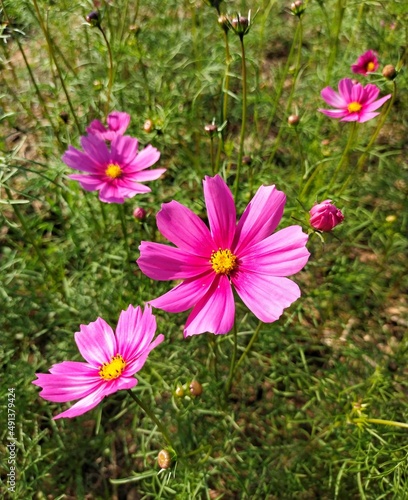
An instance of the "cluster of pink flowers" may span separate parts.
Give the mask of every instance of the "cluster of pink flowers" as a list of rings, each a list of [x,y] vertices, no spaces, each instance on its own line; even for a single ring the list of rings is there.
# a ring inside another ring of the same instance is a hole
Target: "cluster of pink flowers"
[[[99,191],[99,199],[104,202],[111,203],[124,203],[125,199],[133,197],[137,194],[151,192],[150,188],[140,183],[157,179],[167,170],[163,168],[146,170],[159,160],[160,154],[158,150],[150,145],[138,152],[138,140],[124,134],[130,122],[130,116],[126,113],[114,112],[109,115],[107,121],[108,125],[107,129],[99,120],[93,121],[87,129],[88,135],[81,138],[82,151],[70,146],[61,159],[71,168],[84,172],[86,174],[73,174],[69,176],[72,180],[77,180],[86,191]],[[110,142],[109,147],[106,142]]]
[[[326,87],[321,91],[321,95],[324,100],[336,109],[319,109],[319,111],[330,117],[339,119],[342,121],[356,121],[362,123],[376,117],[379,113],[375,111],[391,97],[391,93],[379,99],[380,90],[376,85],[370,84],[363,86],[359,83],[349,78],[344,78],[338,83],[338,93],[330,87]],[[366,75],[377,70],[378,64],[377,54],[374,51],[370,50],[359,56],[357,62],[350,67],[354,73]]]

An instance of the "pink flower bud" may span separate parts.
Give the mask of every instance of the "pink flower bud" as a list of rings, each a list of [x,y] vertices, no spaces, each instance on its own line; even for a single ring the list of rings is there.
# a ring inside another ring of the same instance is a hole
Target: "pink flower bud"
[[[135,219],[142,221],[145,219],[146,215],[146,210],[141,207],[136,207],[133,212],[133,217],[134,215]]]
[[[344,220],[344,217],[342,213],[336,206],[331,203],[331,200],[328,199],[318,204],[315,204],[310,211],[310,223],[313,228],[322,231],[330,231]]]

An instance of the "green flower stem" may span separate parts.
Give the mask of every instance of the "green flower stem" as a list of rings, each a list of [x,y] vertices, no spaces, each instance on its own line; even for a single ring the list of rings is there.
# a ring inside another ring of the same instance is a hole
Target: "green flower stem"
[[[211,166],[212,174],[214,177],[215,173],[215,169],[214,150],[214,141],[213,134],[211,134],[210,141],[210,150]]]
[[[137,404],[148,416],[155,424],[170,447],[175,451],[175,448],[169,435],[166,429],[160,421],[154,414],[150,408],[146,405],[129,389],[127,391],[131,397]]]
[[[228,121],[228,102],[229,82],[230,76],[229,74],[231,61],[231,57],[229,47],[228,31],[224,31],[225,45],[225,58],[226,64],[225,69],[225,73],[222,86],[223,98],[221,120],[221,125]],[[221,153],[224,142],[224,129],[219,135],[219,139],[216,158],[215,165],[215,172],[219,172]]]
[[[283,73],[278,86],[276,90],[276,95],[274,104],[269,116],[269,118],[265,128],[268,134],[269,133],[276,114],[279,104],[279,102],[283,92],[284,85],[290,66],[295,48],[297,44],[297,41],[301,27],[301,23],[298,23],[296,29],[292,43],[286,62]],[[263,147],[263,141],[261,146]]]
[[[263,324],[262,320],[261,322],[260,320],[247,346],[236,364],[235,368],[235,372],[236,371],[248,354],[257,339]]]
[[[103,37],[108,50],[109,66],[108,75],[109,73],[108,80],[107,99],[105,109],[105,119],[109,113],[110,105],[111,95],[113,84],[113,57],[110,43],[102,26],[99,25],[97,26]]]
[[[368,422],[369,423],[385,425],[397,427],[406,428],[408,429],[408,423],[406,423],[395,421],[381,419],[371,418],[367,418],[361,417],[363,418],[356,418],[352,419],[352,422],[357,424],[361,423],[363,424]]]
[[[45,25],[40,11],[38,5],[37,0],[33,0],[34,5],[41,28],[43,32],[48,45],[49,51],[54,62],[58,75],[60,81],[70,109],[72,114],[74,118],[75,123],[80,136],[82,132],[75,110],[73,106],[68,92],[65,83],[61,70],[56,58],[53,45],[50,39],[48,31]]]
[[[376,128],[371,138],[364,151],[359,159],[357,163],[357,170],[361,171],[364,166],[365,161],[369,153],[372,146],[376,140],[386,120],[395,100],[397,91],[396,82],[394,79],[393,84],[393,90],[391,99],[389,99],[388,105],[383,111],[379,118]]]
[[[8,187],[4,186],[4,188],[11,206],[22,227],[24,231],[25,235],[33,247],[39,259],[43,265],[49,275],[53,276],[53,272],[49,266],[47,260],[44,256],[34,237],[33,237],[27,224],[25,218],[19,208],[18,204],[11,202],[13,201],[11,192]]]
[[[214,372],[214,376],[217,383],[218,381],[218,375],[217,354],[217,344],[216,339],[214,335],[210,334],[208,338],[209,338],[209,344],[211,352],[211,365]]]
[[[284,119],[287,117],[290,111],[293,99],[296,86],[297,78],[299,74],[301,57],[301,53],[303,40],[303,30],[301,18],[299,18],[298,28],[296,32],[296,36],[298,43],[298,48],[296,60],[296,65],[293,76],[293,83],[291,87],[290,93],[287,100],[285,112],[283,118]],[[273,150],[268,159],[268,164],[271,164],[274,157],[279,146],[280,140],[285,127],[280,125],[279,129],[278,134],[274,142]]]
[[[229,374],[225,387],[225,397],[227,398],[230,392],[232,384],[233,377],[236,369],[235,365],[237,354],[237,343],[238,339],[236,321],[234,321],[233,332],[233,349],[230,366]]]
[[[339,43],[339,39],[343,20],[347,4],[347,0],[337,0],[336,12],[333,20],[332,29],[334,28],[334,34],[331,40],[331,47],[328,64],[327,65],[326,84],[329,84],[333,67],[337,57]]]
[[[355,121],[351,123],[348,140],[345,148],[338,164],[332,176],[329,184],[325,192],[324,197],[329,193],[335,182],[339,172],[344,163],[348,160],[349,153],[352,146],[354,142],[356,134],[358,122]]]
[[[365,162],[370,152],[371,148],[376,140],[379,134],[392,107],[396,97],[397,88],[396,87],[396,83],[394,80],[393,85],[393,93],[387,107],[383,111],[380,117],[376,128],[369,142],[360,157],[355,167],[349,175],[343,185],[339,193],[339,197],[343,193],[356,171],[361,171],[364,167]]]
[[[238,160],[236,174],[234,194],[235,200],[237,200],[239,185],[240,172],[242,164],[246,124],[247,114],[247,82],[246,63],[245,54],[244,39],[244,35],[240,35],[241,53],[242,63],[241,67],[242,71],[242,109],[241,128]]]
[[[60,145],[62,145],[59,135],[58,128],[54,123],[50,115],[44,99],[41,93],[28,60],[18,35],[14,39],[17,43],[20,52],[23,58],[26,67],[29,74],[30,79],[33,85],[39,101],[42,107],[44,113],[53,130]],[[11,25],[11,23],[4,5],[2,0],[0,0],[0,4],[6,21]],[[13,67],[13,72],[15,77],[14,69]],[[15,81],[17,82],[17,78]]]
[[[118,210],[121,223],[122,231],[125,244],[125,248],[127,253],[129,263],[132,261],[130,249],[128,239],[128,235],[126,225],[126,216],[124,206],[123,204],[118,204],[116,205]]]

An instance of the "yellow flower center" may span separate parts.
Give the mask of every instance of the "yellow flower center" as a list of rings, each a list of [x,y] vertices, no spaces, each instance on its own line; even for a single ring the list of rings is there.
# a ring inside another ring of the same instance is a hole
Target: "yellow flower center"
[[[107,380],[112,380],[118,378],[123,372],[126,366],[126,363],[121,355],[117,354],[117,355],[112,357],[111,361],[109,363],[105,363],[100,367],[99,374],[102,379]]]
[[[374,70],[375,68],[375,63],[371,61],[367,63],[366,67],[366,71],[370,72]]]
[[[348,106],[348,111],[351,113],[355,112],[359,112],[361,110],[362,106],[360,103],[356,102],[351,102]]]
[[[229,249],[223,250],[219,249],[218,251],[212,251],[210,262],[214,271],[218,274],[225,274],[229,275],[237,266],[237,258]]]
[[[121,176],[122,174],[122,170],[120,166],[116,164],[112,163],[108,165],[105,171],[105,174],[109,177],[113,179],[115,179]]]

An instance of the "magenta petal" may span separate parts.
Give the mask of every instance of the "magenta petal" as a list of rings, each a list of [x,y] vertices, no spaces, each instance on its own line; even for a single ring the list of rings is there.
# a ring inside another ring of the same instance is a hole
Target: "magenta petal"
[[[274,187],[276,186],[261,186],[246,208],[238,223],[233,244],[233,251],[239,255],[249,246],[255,244],[270,235],[277,227],[282,217],[286,198],[285,194]]]
[[[334,110],[318,109],[319,112],[321,112],[326,115],[333,118],[342,118],[349,115],[349,112],[346,110]]]
[[[379,115],[379,113],[377,112],[365,112],[359,114],[359,119],[357,120],[361,123],[363,123],[372,119]],[[347,120],[343,120],[341,121],[345,121]]]
[[[108,115],[107,120],[108,126],[110,130],[115,132],[118,134],[123,135],[127,128],[130,122],[130,115],[124,112],[114,111]]]
[[[102,123],[98,120],[93,120],[90,124],[86,129],[86,131],[88,134],[92,134],[97,135],[102,134],[106,132],[106,129]]]
[[[310,255],[306,247],[308,236],[302,230],[301,226],[290,226],[281,230],[258,243],[246,254],[239,257],[239,272],[249,271],[272,276],[290,276],[300,271],[306,264]],[[231,280],[235,283],[234,276]]]
[[[141,254],[137,263],[144,274],[153,279],[158,280],[165,280],[184,279],[197,276],[211,269],[211,265],[209,260],[210,256],[202,257],[189,254],[185,250],[157,243],[142,242],[139,248]]]
[[[376,100],[380,92],[380,89],[375,85],[371,84],[367,84],[364,88],[364,97],[362,101],[358,101],[358,102],[369,104]]]
[[[301,294],[298,285],[288,278],[271,276],[252,272],[238,272],[234,274],[233,283],[238,294],[242,300],[258,319],[267,323],[275,321],[280,317],[286,307],[289,307],[293,302],[299,298]]]
[[[127,166],[126,171],[129,172],[138,172],[142,170],[146,169],[150,167],[158,161],[160,157],[160,152],[155,148],[149,145],[147,147],[140,151],[138,153],[131,163]]]
[[[117,354],[116,339],[112,329],[102,318],[98,318],[97,320],[86,325],[80,325],[80,332],[75,332],[75,340],[79,350],[84,359],[90,363],[94,367],[99,368],[104,362],[110,362],[112,357]]]
[[[215,278],[216,274],[212,271],[200,277],[185,281],[163,295],[149,302],[152,306],[173,313],[178,313],[189,309],[199,302],[209,289]]]
[[[95,135],[90,135],[86,136],[81,136],[81,144],[86,154],[91,158],[97,163],[103,167],[109,164],[111,158],[110,153],[104,141]]]
[[[321,97],[330,105],[336,108],[342,108],[347,107],[347,102],[335,91],[330,87],[325,87],[321,92]]]
[[[236,222],[236,211],[232,193],[222,178],[218,174],[213,178],[206,176],[203,182],[205,200],[211,233],[214,241],[217,247],[223,249],[229,249],[234,238]]]
[[[152,350],[164,341],[164,335],[161,334],[156,337],[156,339],[143,349],[144,350],[128,364],[124,373],[124,375],[132,375],[141,370],[146,362],[148,356]]]
[[[90,173],[92,174],[100,172],[101,168],[99,164],[97,163],[90,157],[87,154],[80,151],[69,145],[68,150],[67,150],[62,157],[62,161],[71,168],[81,171]]]
[[[148,170],[132,173],[132,178],[134,181],[141,182],[155,180],[161,177],[166,170],[165,168],[160,168],[162,169],[154,169]]]
[[[209,262],[212,250],[217,249],[213,241],[209,229],[197,215],[189,209],[176,201],[171,202],[163,204],[161,209],[157,215],[157,226],[162,235],[172,243],[181,249],[192,254],[203,257]]]
[[[119,164],[126,172],[126,166],[132,162],[135,158],[137,154],[138,148],[138,143],[137,139],[127,136],[118,135],[112,140],[111,147],[111,159],[112,163]]]
[[[150,306],[146,306],[143,313],[140,307],[134,307],[130,305],[127,310],[121,312],[116,330],[117,347],[118,351],[125,360],[127,364],[131,362],[146,351],[147,355],[153,347],[151,343],[156,331],[156,319]]]
[[[40,393],[41,398],[54,402],[67,402],[85,397],[92,392],[102,383],[97,371],[93,369],[91,374],[82,372],[78,369],[78,365],[82,364],[89,369],[89,364],[76,362],[77,366],[73,366],[73,362],[63,362],[52,366],[49,374],[36,374],[37,378],[33,383],[43,389]],[[61,372],[69,367],[73,371],[64,374],[53,372],[57,367],[61,367]]]
[[[105,384],[102,384],[99,388],[84,398],[81,399],[67,410],[57,415],[53,419],[55,420],[61,418],[72,418],[83,414],[97,406],[102,400],[105,396]]]
[[[390,99],[392,95],[390,94],[387,95],[381,98],[376,101],[366,105],[364,108],[364,112],[371,112],[377,110],[385,102]]]
[[[340,80],[338,87],[340,96],[343,98],[346,105],[351,102],[352,102],[352,92],[354,85],[354,84],[351,79],[347,78]]]
[[[79,182],[82,188],[88,191],[92,191],[101,189],[101,187],[105,184],[103,180],[102,180],[98,177],[90,175],[82,174],[72,174],[67,176],[71,179]]]
[[[184,331],[184,336],[186,337],[206,332],[217,334],[224,334],[229,332],[232,328],[234,322],[235,310],[234,298],[231,285],[226,275],[219,275],[203,298],[196,304],[187,320]]]

